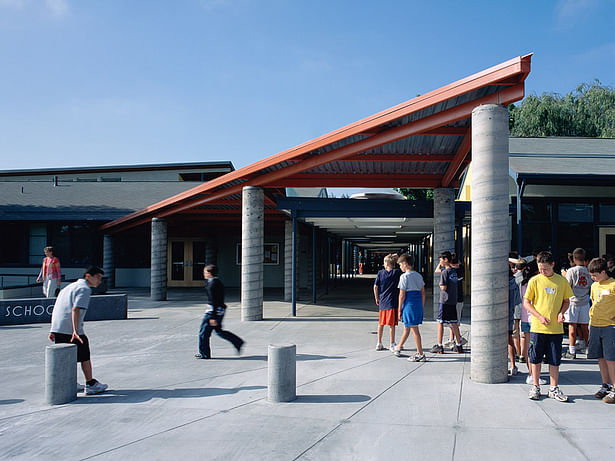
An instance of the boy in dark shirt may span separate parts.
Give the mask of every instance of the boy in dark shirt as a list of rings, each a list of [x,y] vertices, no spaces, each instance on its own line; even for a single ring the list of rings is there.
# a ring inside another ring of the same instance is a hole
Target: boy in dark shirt
[[[439,308],[437,320],[438,324],[437,335],[437,344],[432,347],[431,352],[440,354],[444,352],[443,341],[444,322],[448,322],[455,338],[455,348],[458,353],[464,352],[461,342],[461,337],[458,325],[457,310],[457,283],[458,281],[456,269],[452,267],[452,257],[451,252],[445,251],[440,254],[440,266],[444,268],[441,272],[439,285],[440,289],[440,295]]]

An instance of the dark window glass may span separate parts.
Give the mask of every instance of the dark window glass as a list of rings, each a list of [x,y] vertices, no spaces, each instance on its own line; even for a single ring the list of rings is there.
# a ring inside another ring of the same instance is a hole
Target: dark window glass
[[[182,241],[171,242],[171,280],[178,281],[184,280],[184,242]]]
[[[203,270],[205,266],[206,246],[205,242],[201,241],[193,241],[193,253],[192,257],[193,263],[193,272],[192,276],[193,280],[201,280],[203,277]]]
[[[525,255],[535,251],[551,250],[552,246],[551,223],[533,223],[524,225],[522,230],[523,236],[523,247]]]
[[[54,253],[60,260],[61,266],[78,267],[86,267],[89,265],[95,265],[102,266],[102,236],[97,230],[101,223],[97,222],[89,223],[50,223],[48,226],[48,241],[50,245],[54,247]]]
[[[140,226],[140,227],[122,232],[113,236],[113,242],[115,265],[118,268],[150,268],[151,238],[151,233],[148,226]]]
[[[578,247],[585,249],[590,257],[594,247],[594,228],[593,223],[559,223],[557,227],[558,233],[558,247],[559,251],[558,255],[560,264],[564,264],[568,261],[567,254],[572,252]]]
[[[3,222],[0,226],[0,264],[27,264],[28,246],[28,241],[29,229],[27,225],[21,223]]]
[[[599,216],[601,222],[615,222],[615,204],[599,204]]]
[[[551,204],[547,202],[532,202],[528,203],[524,202],[522,204],[523,215],[522,213],[522,218],[524,222],[551,222]]]
[[[593,222],[593,204],[577,203],[560,203],[558,209],[558,222]]]

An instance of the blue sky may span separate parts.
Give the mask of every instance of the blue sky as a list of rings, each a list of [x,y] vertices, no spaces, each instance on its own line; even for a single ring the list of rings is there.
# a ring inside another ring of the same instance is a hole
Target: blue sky
[[[532,71],[526,83],[526,93],[567,92],[596,78],[604,84],[615,85],[615,0],[500,1],[215,0],[0,0],[0,169],[10,169],[230,160],[239,168],[374,113],[514,57],[534,52]]]

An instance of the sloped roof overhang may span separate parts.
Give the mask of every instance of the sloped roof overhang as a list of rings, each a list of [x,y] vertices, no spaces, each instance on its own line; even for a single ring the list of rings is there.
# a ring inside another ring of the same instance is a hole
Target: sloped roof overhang
[[[485,104],[510,104],[524,98],[524,82],[531,70],[531,53],[510,60],[425,94],[287,150],[215,179],[106,224],[100,228],[107,232],[115,232],[142,224],[156,217],[162,218],[185,213],[215,215],[219,209],[232,210],[239,215],[242,188],[246,186],[262,186],[267,190],[265,210],[276,210],[275,195],[284,195],[283,187],[395,187],[422,188],[453,187],[457,185],[460,174],[470,160],[471,140],[471,113],[475,107]]]

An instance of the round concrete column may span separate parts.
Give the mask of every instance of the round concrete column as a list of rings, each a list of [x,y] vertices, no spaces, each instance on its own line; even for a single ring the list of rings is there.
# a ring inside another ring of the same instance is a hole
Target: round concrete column
[[[292,298],[292,221],[288,220],[285,223],[284,258],[284,302],[291,302]]]
[[[433,220],[434,224],[433,239],[433,270],[437,267],[439,259],[439,254],[444,251],[449,251],[454,252],[455,244],[455,199],[454,190],[450,188],[436,188],[434,191],[434,216]],[[439,287],[439,274],[434,273],[433,284],[433,319],[437,318],[440,288]]]
[[[76,386],[77,380],[77,346],[73,344],[55,344],[46,347],[45,354],[45,399],[48,404],[53,405],[58,405],[67,403],[76,399],[77,390]]]
[[[272,402],[289,402],[296,399],[296,345],[268,345],[268,400]]]
[[[107,278],[107,284],[108,288],[115,288],[115,267],[113,253],[113,238],[111,235],[105,234],[103,238],[103,266],[104,274]]]
[[[471,380],[482,383],[498,383],[507,381],[508,287],[508,267],[507,260],[510,247],[509,222],[509,163],[508,110],[500,105],[484,105],[475,108],[472,113],[472,155],[471,288],[471,333],[472,343],[471,366]]]
[[[151,225],[151,298],[155,300],[165,301],[167,297],[167,222],[159,218],[153,218]]]
[[[247,186],[242,189],[242,251],[241,274],[241,315],[242,321],[248,321],[263,320],[263,282],[264,222],[264,191],[261,187]]]

